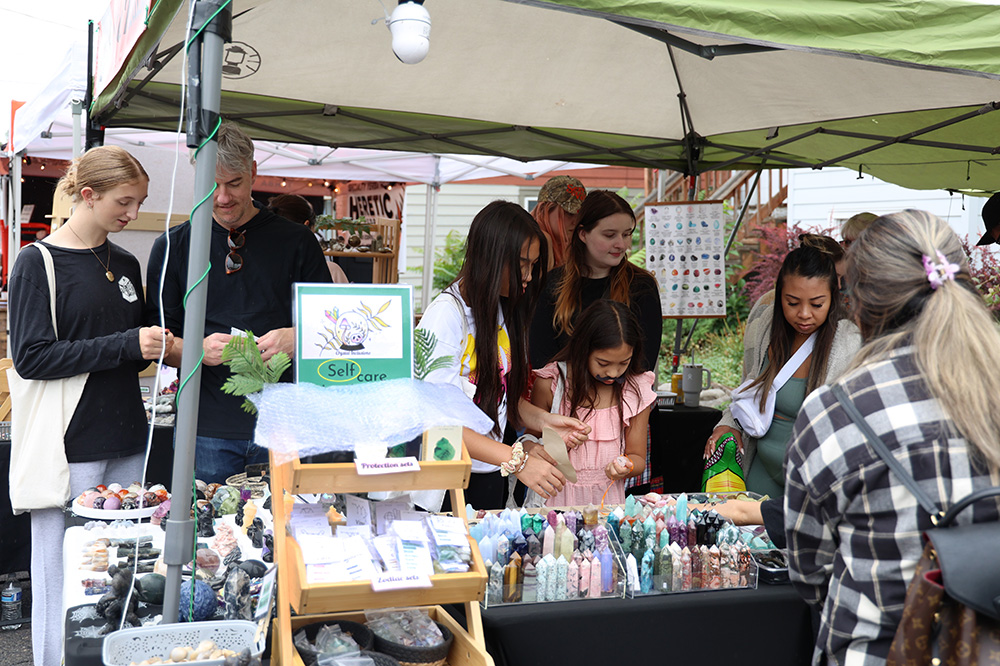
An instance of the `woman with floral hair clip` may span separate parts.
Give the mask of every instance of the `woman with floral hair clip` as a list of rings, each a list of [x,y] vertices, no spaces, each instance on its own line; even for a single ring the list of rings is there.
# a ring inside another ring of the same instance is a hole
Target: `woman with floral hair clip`
[[[823,613],[812,663],[884,663],[903,613],[904,600],[923,548],[921,536],[933,523],[900,477],[891,471],[832,391],[841,389],[892,455],[936,505],[945,509],[970,493],[1000,483],[1000,375],[995,370],[1000,334],[969,274],[967,257],[957,236],[944,221],[925,211],[908,210],[877,218],[848,250],[847,282],[851,287],[851,311],[866,342],[842,377],[808,396],[799,412],[786,458],[785,531],[788,542],[790,578],[807,602]],[[1000,501],[995,497],[977,502],[957,515],[959,525],[1000,521]],[[983,553],[990,566],[996,566],[995,555]]]

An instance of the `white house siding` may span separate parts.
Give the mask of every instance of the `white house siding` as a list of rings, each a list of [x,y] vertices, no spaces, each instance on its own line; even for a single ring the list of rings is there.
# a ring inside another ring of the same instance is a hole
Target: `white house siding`
[[[833,230],[833,235],[839,239],[839,227],[845,220],[856,213],[866,211],[878,214],[894,212],[909,208],[926,210],[948,221],[959,236],[977,240],[985,230],[981,216],[982,207],[987,199],[980,197],[966,197],[941,190],[913,190],[886,183],[868,176],[858,180],[857,172],[841,168],[827,168],[822,170],[794,169],[789,171],[789,181],[787,219],[789,224],[798,223],[802,226]]]
[[[438,194],[438,204],[434,238],[434,248],[444,247],[445,238],[450,231],[455,231],[464,238],[475,215],[490,202],[497,199],[509,200],[524,205],[525,201],[521,191],[529,193],[537,192],[537,187],[522,188],[514,185],[460,184],[443,184]],[[427,187],[422,185],[407,186],[404,208],[405,243],[406,251],[400,262],[400,282],[413,285],[415,309],[419,310],[421,302],[423,254],[427,191]]]

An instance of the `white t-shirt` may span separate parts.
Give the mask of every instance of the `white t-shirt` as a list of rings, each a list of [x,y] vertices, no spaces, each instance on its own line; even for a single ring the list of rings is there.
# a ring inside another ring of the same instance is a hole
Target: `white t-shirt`
[[[475,325],[472,312],[462,297],[458,285],[454,284],[435,298],[421,318],[418,328],[432,331],[436,338],[436,346],[430,355],[431,359],[450,355],[452,362],[445,367],[431,371],[424,380],[439,383],[448,383],[461,387],[469,398],[474,398],[476,386]],[[497,337],[500,369],[503,376],[503,389],[497,411],[501,433],[506,426],[507,416],[506,384],[511,368],[511,351],[509,338],[501,309],[498,313],[499,328]],[[472,472],[485,473],[497,471],[498,466],[472,459]],[[491,431],[486,436],[497,439]]]

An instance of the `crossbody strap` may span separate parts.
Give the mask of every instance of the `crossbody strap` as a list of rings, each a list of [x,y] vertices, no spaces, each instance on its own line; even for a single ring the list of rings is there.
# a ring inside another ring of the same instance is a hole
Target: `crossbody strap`
[[[56,315],[56,292],[54,262],[51,254],[47,247],[40,243],[36,242],[31,244],[38,249],[42,256],[48,283],[50,298],[50,310],[53,329],[58,341],[58,333]]]
[[[779,390],[802,364],[813,350],[817,333],[813,332],[778,372],[772,383],[772,389],[775,391]]]
[[[874,431],[840,385],[833,385],[830,390],[855,424],[859,427],[866,437],[869,444],[897,477],[909,489],[923,509],[931,516],[932,522],[936,525],[944,513],[919,486],[913,477],[893,455],[885,444]]]

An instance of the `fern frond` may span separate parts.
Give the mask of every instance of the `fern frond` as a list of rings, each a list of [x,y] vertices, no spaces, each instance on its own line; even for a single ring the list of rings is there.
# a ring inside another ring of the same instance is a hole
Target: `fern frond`
[[[222,386],[223,392],[231,395],[244,396],[262,390],[264,382],[259,378],[241,374],[235,374],[230,376]]]
[[[265,370],[264,377],[264,383],[277,383],[286,370],[290,367],[291,363],[290,356],[282,351],[273,355],[264,366]]]
[[[230,369],[235,374],[260,374],[263,370],[263,361],[258,347],[252,333],[243,334],[235,336],[227,343],[223,350],[221,359]]]

